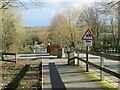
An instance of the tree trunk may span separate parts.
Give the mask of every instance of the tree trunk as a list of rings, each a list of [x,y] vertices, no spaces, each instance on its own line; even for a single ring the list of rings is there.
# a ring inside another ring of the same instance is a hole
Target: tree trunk
[[[118,53],[120,53],[119,42],[120,44],[120,2],[118,2],[118,43],[117,47],[118,49]]]

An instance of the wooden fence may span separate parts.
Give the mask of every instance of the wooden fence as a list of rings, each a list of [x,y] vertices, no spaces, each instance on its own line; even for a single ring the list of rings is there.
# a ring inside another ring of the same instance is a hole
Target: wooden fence
[[[17,53],[2,53],[1,56],[2,61],[14,62],[17,63]],[[14,55],[15,59],[14,60],[12,59],[8,59],[8,55],[11,55],[9,56]]]
[[[89,70],[88,64],[89,65],[96,68],[100,70],[100,72],[102,72],[102,71],[107,73],[113,76],[118,78],[119,80],[120,78],[120,74],[113,71],[105,68],[103,65],[103,63],[104,63],[102,59],[104,58],[101,58],[101,62],[100,63],[102,64],[98,65],[94,64],[95,63],[90,62],[87,60],[88,58],[87,56],[85,61],[84,59],[83,59],[79,57],[79,52],[80,52],[84,53],[82,52],[86,53],[99,56],[102,57],[103,57],[115,60],[119,60],[119,58],[120,56],[116,56],[110,55],[105,54],[96,52],[89,52],[77,50],[76,53],[77,51],[77,56],[74,56],[74,51],[69,51],[67,52],[68,56],[68,64],[71,65],[75,65],[75,59],[79,60],[77,62],[78,67],[79,65],[79,61],[81,61],[85,63],[86,63],[86,72],[90,71]],[[100,77],[102,81],[103,79],[103,74],[104,73],[100,73]]]

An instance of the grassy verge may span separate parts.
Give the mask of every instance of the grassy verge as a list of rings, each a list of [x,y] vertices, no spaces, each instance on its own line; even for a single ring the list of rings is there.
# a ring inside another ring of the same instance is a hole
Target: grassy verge
[[[119,90],[117,88],[111,85],[105,81],[98,81],[99,82],[105,86],[106,87],[110,89],[111,90]],[[93,80],[99,79],[100,80],[100,78],[89,72],[85,72],[85,71],[82,67],[78,66],[77,67],[81,69],[87,74],[91,77],[89,78],[95,79]]]

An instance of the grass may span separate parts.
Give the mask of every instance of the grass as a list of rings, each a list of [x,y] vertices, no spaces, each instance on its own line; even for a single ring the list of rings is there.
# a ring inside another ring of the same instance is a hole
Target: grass
[[[101,83],[105,86],[109,88],[111,89],[109,90],[119,90],[116,88],[104,81],[100,81],[100,83]]]
[[[109,88],[112,90],[116,90],[118,89],[114,87],[105,81],[99,81],[100,83]],[[93,79],[100,79],[100,78],[96,76],[89,72],[84,72],[87,74]]]
[[[39,81],[38,84],[39,87],[42,87],[42,81]]]
[[[98,81],[99,82],[103,85],[111,90],[119,90],[105,81]],[[87,74],[89,75],[91,79],[98,80],[99,79],[100,80],[100,78],[89,72],[86,72],[85,71],[82,67],[78,66],[77,67],[81,69]]]
[[[16,78],[13,78],[11,82],[5,87],[7,87],[6,90],[10,88],[17,89],[15,88],[19,87],[21,79],[25,76],[26,72],[28,71],[30,66],[29,65],[25,65],[19,72],[15,77]]]
[[[26,48],[21,52],[19,53],[24,54],[30,53],[29,54],[34,52],[30,49],[32,48]]]
[[[18,85],[18,89],[21,88],[28,88],[27,83],[26,82],[22,82],[21,80],[19,87]]]

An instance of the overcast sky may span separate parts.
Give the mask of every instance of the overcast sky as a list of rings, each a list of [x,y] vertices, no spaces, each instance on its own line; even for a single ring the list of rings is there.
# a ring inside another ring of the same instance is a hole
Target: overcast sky
[[[61,0],[53,0],[55,1],[51,0],[37,0],[39,1],[35,0],[38,2],[38,1],[41,3],[37,3],[31,2],[29,0],[25,0],[25,2],[23,2],[26,6],[28,9],[29,10],[24,9],[26,8],[22,9],[22,14],[25,26],[37,27],[40,26],[49,26],[51,22],[51,21],[55,14],[64,10],[68,8],[74,8],[81,9],[81,8],[91,4],[92,3],[96,1],[97,1],[97,2],[101,0],[63,0],[65,1]],[[40,4],[41,5],[36,5],[36,4]]]

